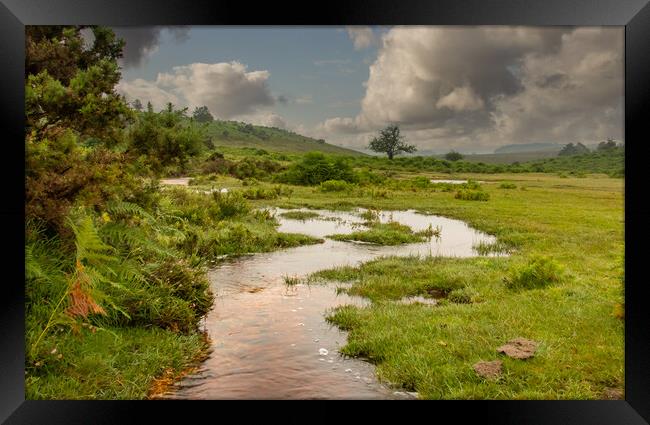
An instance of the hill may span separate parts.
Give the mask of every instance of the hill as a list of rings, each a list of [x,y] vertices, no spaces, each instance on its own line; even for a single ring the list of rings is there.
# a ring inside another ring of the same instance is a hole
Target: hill
[[[527,144],[515,144],[505,145],[495,149],[494,153],[497,154],[511,153],[534,152],[544,152],[548,151],[555,152],[559,152],[565,144],[547,143],[529,143]]]
[[[297,153],[315,151],[331,154],[361,156],[365,153],[329,144],[322,139],[318,140],[276,127],[268,127],[253,125],[248,123],[233,121],[213,121],[208,124],[208,133],[214,146],[234,147],[238,148],[245,147],[262,149],[272,151],[291,153]]]
[[[481,162],[489,164],[510,164],[516,162],[524,162],[557,157],[557,151],[545,151],[529,151],[504,153],[484,154],[465,154],[463,159],[469,162]]]

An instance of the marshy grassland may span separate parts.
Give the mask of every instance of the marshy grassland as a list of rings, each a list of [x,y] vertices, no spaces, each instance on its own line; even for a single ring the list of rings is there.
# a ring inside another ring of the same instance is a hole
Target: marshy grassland
[[[372,302],[323,312],[331,324],[349,332],[341,353],[374,362],[379,379],[429,399],[587,399],[622,398],[624,383],[624,147],[605,145],[596,152],[510,164],[491,164],[417,156],[389,159],[366,155],[280,129],[211,118],[205,122],[172,104],[156,112],[151,105],[129,104],[114,90],[121,77],[118,61],[125,43],[106,27],[88,27],[95,39],[86,49],[80,27],[26,26],[25,91],[25,399],[153,399],[208,356],[209,341],[200,324],[217,305],[208,273],[225,258],[321,244],[382,244],[386,248],[440,237],[439,229],[415,230],[403,223],[379,221],[379,212],[409,210],[457,219],[497,238],[495,243],[476,243],[476,257],[462,258],[386,256],[359,265],[319,271],[307,276],[284,273],[283,282],[288,288],[334,281],[349,282],[338,289]],[[328,220],[309,210],[366,211],[359,219],[367,225],[351,234],[331,233],[328,240],[303,234],[281,232],[272,207],[285,208],[284,220]],[[535,355],[527,360],[508,358],[496,349],[516,337],[537,342]],[[495,379],[481,378],[472,367],[479,361],[503,360],[503,372]],[[161,186],[161,178],[189,177],[189,186]],[[438,299],[432,304],[393,302],[411,296]],[[465,179],[463,184],[433,183],[431,179]],[[251,297],[264,289],[258,282],[249,282]],[[316,253],[328,261],[326,251]]]
[[[376,364],[379,378],[418,392],[422,398],[467,399],[481,398],[524,399],[600,399],[613,390],[623,391],[624,325],[622,314],[624,302],[624,224],[622,179],[595,174],[569,178],[551,174],[461,174],[453,178],[485,181],[476,189],[489,195],[487,203],[457,199],[454,192],[434,184],[418,188],[410,184],[429,173],[394,173],[388,190],[378,184],[374,189],[383,195],[375,198],[372,189],[358,187],[346,192],[346,198],[310,187],[296,186],[291,198],[266,201],[262,205],[340,210],[361,207],[382,210],[415,209],[422,212],[460,219],[475,228],[498,237],[497,250],[510,250],[511,256],[463,258],[383,258],[362,265],[318,272],[312,277],[352,282],[348,293],[370,298],[373,302],[369,307],[344,306],[328,313],[328,321],[351,333],[342,354],[361,357]],[[386,244],[411,242],[412,233],[385,225],[357,234],[338,236],[345,240],[353,239]],[[541,343],[533,359],[517,360],[498,354],[496,348],[514,337],[524,337]],[[476,362],[503,359],[505,372],[498,380],[484,380],[471,369]],[[389,301],[417,295],[442,297],[435,307],[415,304],[405,305]],[[489,253],[491,247],[483,247],[483,254]]]

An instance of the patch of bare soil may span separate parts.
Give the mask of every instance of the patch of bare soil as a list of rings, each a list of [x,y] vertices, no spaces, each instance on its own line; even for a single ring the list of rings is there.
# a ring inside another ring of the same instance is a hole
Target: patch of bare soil
[[[516,338],[509,341],[504,345],[498,348],[497,347],[497,351],[506,355],[512,358],[519,359],[526,359],[534,356],[535,352],[537,349],[539,343],[535,341],[530,340],[523,338]]]
[[[493,361],[482,361],[477,363],[473,365],[473,368],[479,376],[488,379],[496,379],[501,376],[502,372],[502,361],[498,360]]]

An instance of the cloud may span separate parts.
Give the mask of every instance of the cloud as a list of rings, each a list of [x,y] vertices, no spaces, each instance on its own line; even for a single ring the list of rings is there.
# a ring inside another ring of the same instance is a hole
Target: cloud
[[[445,107],[457,111],[469,111],[481,109],[484,105],[483,101],[468,85],[463,87],[457,87],[448,94],[438,100],[436,104],[437,108],[443,108]]]
[[[124,95],[129,102],[139,99],[145,105],[150,101],[155,111],[165,108],[166,104],[170,102],[175,105],[180,105],[186,103],[176,95],[159,87],[155,82],[147,81],[143,79],[137,79],[130,81],[120,81],[116,87],[117,92]]]
[[[596,141],[608,136],[622,138],[623,64],[623,32],[621,28],[523,27],[395,27],[383,35],[377,57],[370,67],[360,113],[354,117],[336,117],[323,121],[317,129],[332,138],[358,143],[364,138],[351,138],[351,134],[368,135],[390,123],[399,124],[407,136],[423,148],[445,147],[458,148],[496,147],[503,144],[539,141]]]
[[[176,99],[175,103],[192,109],[199,106],[206,106],[214,116],[223,119],[228,119],[238,116],[253,114],[261,107],[274,105],[275,101],[268,88],[267,81],[270,75],[268,71],[247,71],[247,66],[235,61],[227,63],[216,63],[212,64],[198,63],[174,67],[171,73],[159,73],[155,81],[136,80],[119,82],[118,91],[130,98],[138,97],[143,102],[150,101],[155,105],[168,99]]]
[[[372,29],[366,26],[355,26],[353,27],[346,27],[347,32],[351,40],[353,41],[354,47],[357,50],[361,50],[369,47],[375,43],[375,36]]]
[[[303,96],[295,98],[294,102],[300,105],[311,104],[313,103],[313,99],[311,95],[306,95],[304,96]]]
[[[189,27],[181,26],[166,27],[156,26],[148,27],[114,27],[112,28],[118,38],[124,39],[125,43],[123,51],[122,63],[125,68],[140,66],[145,60],[157,51],[160,42],[161,34],[165,31],[169,33],[175,41],[181,43],[187,41],[189,37]]]

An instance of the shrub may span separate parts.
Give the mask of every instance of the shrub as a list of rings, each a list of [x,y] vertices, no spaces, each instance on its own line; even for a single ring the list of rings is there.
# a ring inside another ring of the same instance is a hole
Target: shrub
[[[477,299],[477,293],[472,288],[464,287],[463,288],[455,289],[450,292],[447,297],[449,301],[458,304],[469,304],[475,302]]]
[[[467,189],[461,189],[456,192],[455,197],[457,199],[476,201],[487,201],[489,198],[489,194],[485,192],[479,190]]]
[[[287,171],[277,176],[276,180],[280,182],[301,185],[315,185],[330,180],[342,180],[351,183],[356,183],[358,179],[348,161],[344,158],[339,157],[335,158],[330,158],[319,152],[310,152],[304,156],[302,160],[291,165]]]
[[[218,218],[223,219],[247,214],[250,210],[249,206],[240,192],[226,192],[228,193],[213,192],[212,195],[219,209]]]
[[[249,188],[242,192],[243,197],[247,199],[257,200],[262,199],[276,199],[281,196],[290,196],[293,191],[292,189],[280,186],[275,186],[271,188],[257,187]]]
[[[413,187],[424,189],[431,187],[433,185],[430,180],[429,178],[422,176],[419,176],[415,177],[410,181]]]
[[[547,257],[538,256],[534,256],[527,264],[515,266],[510,270],[509,276],[505,277],[504,281],[507,286],[512,289],[528,289],[541,288],[553,283],[559,283],[563,276],[563,267],[553,260]]]
[[[328,180],[320,183],[320,188],[319,188],[321,192],[336,192],[347,191],[351,189],[352,185],[342,180]]]

